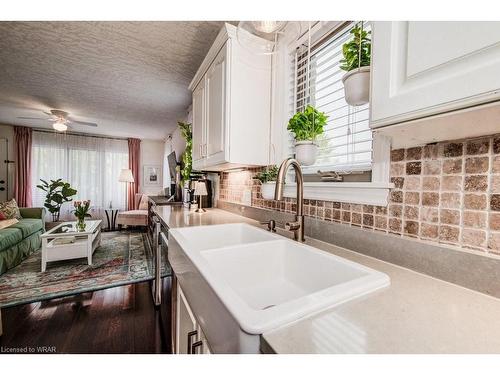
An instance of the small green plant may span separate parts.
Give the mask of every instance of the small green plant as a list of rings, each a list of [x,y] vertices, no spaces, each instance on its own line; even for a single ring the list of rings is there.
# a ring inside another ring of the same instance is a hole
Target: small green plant
[[[360,26],[356,25],[350,32],[352,35],[352,40],[344,44],[342,50],[344,59],[340,60],[340,68],[345,71],[350,71],[360,67],[369,66],[371,61],[371,44],[370,31],[363,30]]]
[[[289,121],[287,129],[294,133],[294,137],[296,141],[313,141],[324,132],[324,125],[326,125],[328,116],[323,113],[325,112],[320,112],[311,105],[308,105],[303,112],[297,112]]]
[[[190,177],[192,169],[192,124],[182,122],[178,122],[178,126],[179,126],[182,137],[186,140],[186,147],[184,152],[182,156],[182,159],[184,167],[181,171],[181,177],[183,182],[188,181]]]
[[[257,173],[254,177],[254,178],[259,180],[262,183],[273,182],[277,180],[278,171],[278,167],[275,165],[273,165],[268,167],[264,170]]]
[[[53,221],[59,221],[61,206],[66,202],[72,201],[71,197],[77,194],[77,190],[72,188],[69,183],[62,181],[62,179],[50,180],[50,183],[42,179],[39,181],[43,182],[36,187],[46,192],[46,197],[44,205],[52,215]]]

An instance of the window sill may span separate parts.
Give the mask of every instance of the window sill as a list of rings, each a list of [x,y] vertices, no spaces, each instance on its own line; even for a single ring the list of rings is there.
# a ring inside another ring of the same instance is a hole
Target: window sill
[[[304,182],[304,198],[309,199],[334,201],[359,204],[363,204],[383,206],[387,206],[390,189],[394,187],[393,183],[370,182]],[[296,183],[285,183],[284,196],[295,198],[296,194]]]

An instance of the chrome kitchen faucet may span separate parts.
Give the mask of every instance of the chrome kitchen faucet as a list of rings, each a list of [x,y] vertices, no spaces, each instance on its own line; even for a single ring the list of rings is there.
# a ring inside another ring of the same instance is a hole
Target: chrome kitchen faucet
[[[275,194],[275,200],[282,200],[286,173],[290,166],[294,167],[297,182],[296,197],[296,210],[295,221],[285,223],[285,229],[294,232],[294,239],[300,242],[304,242],[304,227],[303,204],[303,177],[300,165],[296,159],[288,158],[283,161],[279,169],[276,183]]]

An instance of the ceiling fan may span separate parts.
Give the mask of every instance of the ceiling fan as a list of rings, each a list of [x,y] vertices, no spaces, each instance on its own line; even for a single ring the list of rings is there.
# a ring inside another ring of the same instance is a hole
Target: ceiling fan
[[[51,117],[47,118],[23,117],[16,117],[22,119],[41,120],[45,120],[53,122],[52,127],[56,130],[61,132],[65,131],[69,128],[71,128],[70,124],[89,126],[94,127],[99,126],[95,123],[75,120],[69,116],[69,113],[61,110],[54,109],[49,112],[42,111],[47,115]]]

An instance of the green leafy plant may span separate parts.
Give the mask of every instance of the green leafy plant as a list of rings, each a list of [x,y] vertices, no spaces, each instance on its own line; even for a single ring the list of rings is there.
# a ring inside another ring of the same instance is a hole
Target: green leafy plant
[[[303,112],[297,112],[289,121],[287,128],[290,131],[294,133],[294,137],[296,141],[313,141],[324,132],[324,126],[326,124],[328,116],[323,113],[325,112],[320,112],[312,106],[308,105]]]
[[[352,35],[352,40],[344,44],[342,50],[344,59],[340,60],[340,68],[345,71],[350,71],[360,67],[369,66],[371,61],[371,44],[370,31],[363,30],[360,26],[356,25],[350,32]]]
[[[39,181],[43,182],[36,187],[46,192],[46,197],[44,205],[52,215],[53,221],[59,221],[61,206],[66,202],[72,201],[71,197],[77,194],[77,190],[71,187],[69,183],[62,181],[62,179],[50,180],[50,183],[42,179]]]
[[[259,172],[253,177],[258,180],[262,183],[273,182],[277,180],[278,171],[278,167],[275,165],[273,165],[266,168],[266,169]]]
[[[192,124],[182,122],[178,122],[178,126],[179,126],[182,137],[186,140],[186,147],[184,152],[182,156],[183,165],[183,169],[181,171],[181,177],[183,182],[188,181],[190,177],[192,169]]]

